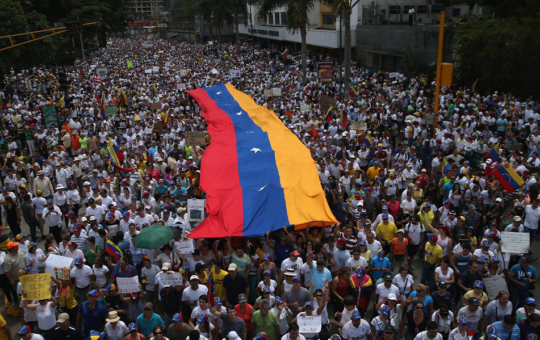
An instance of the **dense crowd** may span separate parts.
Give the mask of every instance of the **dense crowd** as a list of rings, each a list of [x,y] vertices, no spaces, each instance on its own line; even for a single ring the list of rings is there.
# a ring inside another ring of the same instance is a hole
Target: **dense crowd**
[[[207,45],[148,40],[118,39],[69,68],[40,66],[7,74],[0,92],[3,120],[1,166],[0,286],[7,300],[6,312],[21,319],[20,339],[75,339],[268,340],[398,340],[469,340],[476,339],[538,340],[540,315],[533,292],[538,279],[529,248],[522,253],[503,252],[502,232],[528,233],[529,246],[535,240],[540,218],[538,177],[540,141],[538,101],[503,93],[478,94],[465,87],[452,86],[441,91],[438,115],[434,113],[431,83],[425,75],[414,76],[369,69],[354,61],[351,72],[351,89],[345,89],[336,70],[333,82],[318,82],[318,63],[333,60],[328,56],[309,52],[306,84],[302,84],[301,62],[298,56],[283,57],[281,49],[244,44],[239,52],[233,44]],[[186,145],[186,133],[206,130],[199,105],[186,91],[228,82],[277,114],[283,122],[311,151],[328,204],[339,224],[293,231],[285,228],[254,238],[194,239],[194,252],[184,254],[179,247],[196,225],[186,213],[191,200],[206,197],[200,185],[200,170],[210,138],[201,146]],[[73,259],[62,277],[51,272],[51,299],[27,300],[20,277],[49,272],[46,263],[52,254]],[[159,223],[179,231],[170,241],[154,249],[138,248],[134,239],[141,231]],[[512,191],[493,174],[500,165],[513,167],[525,184]],[[139,291],[120,294],[117,278],[137,277]],[[5,319],[0,315],[0,339],[13,339]],[[164,276],[181,273],[182,280],[175,286],[162,283]],[[43,106],[57,107],[58,121],[51,121],[44,114]],[[507,288],[489,296],[487,284],[503,282]],[[266,97],[265,90],[282,88],[281,96]],[[111,244],[122,252],[118,260],[109,252]],[[329,109],[321,103],[324,95],[334,100]],[[116,114],[105,115],[105,108],[117,107]],[[97,71],[105,66],[109,70],[104,78]],[[28,227],[29,235],[21,230],[22,219]],[[120,272],[112,275],[119,260]]]

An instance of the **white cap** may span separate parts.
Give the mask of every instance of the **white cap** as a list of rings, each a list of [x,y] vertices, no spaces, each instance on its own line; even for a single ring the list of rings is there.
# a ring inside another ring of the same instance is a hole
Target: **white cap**
[[[190,275],[190,280],[199,280],[199,277],[196,275],[192,275],[191,277]]]
[[[502,202],[502,197],[501,199],[500,197],[495,200],[497,202]]]
[[[395,294],[391,293],[392,294],[389,294],[387,298],[388,300],[392,300],[397,301],[397,298]]]
[[[230,331],[227,336],[228,339],[230,340],[234,340],[239,339],[239,337],[237,333],[238,332],[232,331]]]

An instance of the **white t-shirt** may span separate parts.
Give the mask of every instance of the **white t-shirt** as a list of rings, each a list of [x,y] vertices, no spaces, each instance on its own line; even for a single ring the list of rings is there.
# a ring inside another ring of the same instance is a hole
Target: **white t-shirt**
[[[124,322],[119,320],[117,323],[115,328],[112,327],[111,323],[107,323],[105,326],[104,330],[109,340],[121,340],[125,339],[125,337],[129,332],[128,328],[127,327]]]
[[[381,245],[380,241],[376,240],[374,240],[372,244],[370,244],[366,242],[367,247],[370,252],[371,252],[375,257],[378,251],[378,250],[382,249],[382,245]]]
[[[96,278],[96,284],[97,282],[99,286],[102,287],[106,284],[106,273],[110,272],[109,271],[108,267],[104,265],[100,268],[96,268],[95,264],[94,266],[93,264],[93,272]]]
[[[282,340],[290,340],[290,336],[289,333],[285,334],[281,339]],[[306,340],[306,339],[302,334],[298,334],[297,340]]]
[[[44,330],[50,330],[56,326],[56,316],[55,312],[56,308],[53,308],[51,305],[52,302],[47,302],[47,305],[41,305],[38,301],[36,312],[39,329]]]
[[[96,208],[92,208],[91,206],[88,206],[86,210],[86,216],[95,216],[97,221],[100,222],[105,214],[103,207],[96,205]]]
[[[530,229],[538,229],[538,225],[540,218],[540,207],[536,208],[538,209],[533,209],[531,204],[525,207],[526,218],[525,216],[524,226]]]
[[[182,301],[195,302],[197,302],[197,306],[190,306],[191,309],[196,309],[194,308],[198,306],[199,301],[199,297],[202,295],[207,295],[208,291],[207,287],[199,284],[198,289],[194,291],[191,287],[191,286],[183,290],[182,295]]]
[[[344,326],[342,330],[342,338],[349,340],[361,340],[366,339],[367,335],[371,334],[371,329],[370,325],[367,321],[362,319],[358,328],[353,326],[352,321],[348,321]]]
[[[89,276],[94,275],[93,271],[89,266],[85,265],[82,265],[84,266],[80,269],[76,267],[72,268],[70,273],[70,277],[75,279],[75,283],[78,288],[86,288],[90,283],[91,281]]]
[[[144,266],[141,270],[141,277],[145,278],[147,282],[146,286],[146,290],[150,291],[154,291],[155,279],[157,274],[161,272],[161,271],[158,266],[154,265],[152,265],[149,269]]]
[[[359,259],[360,260],[354,260],[354,257],[352,257],[346,261],[346,267],[347,267],[353,271],[354,271],[360,266],[364,267],[362,268],[367,268],[368,266],[367,262],[364,257],[360,256]]]
[[[414,243],[416,245],[420,245],[421,243],[421,233],[425,231],[424,227],[421,223],[417,222],[419,223],[415,225],[411,223],[407,224],[404,228],[410,238]]]
[[[451,279],[451,275],[455,272],[454,271],[452,268],[448,267],[446,276],[443,274],[441,268],[439,267],[438,266],[435,270],[435,272],[439,274],[439,279],[446,282],[450,280]],[[447,284],[447,288],[450,288],[451,285]]]
[[[376,292],[379,296],[379,298],[378,302],[380,302],[383,298],[388,296],[390,294],[394,294],[397,296],[396,297],[400,295],[399,290],[396,286],[392,284],[389,288],[385,287],[384,283],[382,283],[377,285]]]
[[[430,339],[427,335],[427,331],[423,331],[423,332],[418,333],[415,338],[415,340],[443,340],[443,338],[441,334],[439,333],[434,337],[436,338]]]
[[[294,262],[290,260],[290,258],[285,259],[281,264],[281,270],[282,272],[286,272],[287,269],[292,268],[294,269],[296,274],[299,275],[300,273],[300,268],[301,268],[303,264],[303,261],[299,256],[295,262]]]

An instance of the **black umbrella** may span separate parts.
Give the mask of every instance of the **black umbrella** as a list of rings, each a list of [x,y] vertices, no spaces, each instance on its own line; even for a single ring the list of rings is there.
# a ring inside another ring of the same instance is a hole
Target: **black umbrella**
[[[183,229],[179,227],[177,227],[169,226],[173,232],[174,236],[174,238],[178,238],[182,237]]]
[[[326,142],[325,143],[330,145],[334,145],[340,147],[346,147],[347,145],[347,141],[342,139],[328,139],[324,141]]]

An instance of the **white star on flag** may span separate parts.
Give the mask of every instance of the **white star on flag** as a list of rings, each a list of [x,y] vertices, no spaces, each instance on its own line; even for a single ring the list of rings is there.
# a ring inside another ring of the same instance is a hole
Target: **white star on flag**
[[[221,94],[221,91],[220,91],[215,94],[219,95]]]
[[[262,187],[258,190],[259,192],[263,190],[268,186],[266,185]]]
[[[240,111],[240,112],[237,113],[238,116],[242,115],[244,113]]]
[[[262,152],[260,148],[253,148],[249,151],[253,151],[256,155],[257,152]]]

